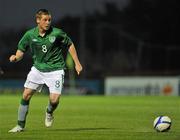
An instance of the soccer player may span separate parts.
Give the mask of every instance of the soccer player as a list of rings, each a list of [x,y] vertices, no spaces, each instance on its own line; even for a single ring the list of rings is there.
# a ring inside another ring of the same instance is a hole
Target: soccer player
[[[33,65],[27,77],[26,81],[24,85],[24,90],[22,98],[19,105],[18,114],[18,118],[17,125],[12,129],[8,132],[20,132],[24,130],[26,122],[26,118],[28,111],[30,100],[33,94],[37,91],[41,91],[43,85],[46,84],[49,89],[50,94],[49,95],[49,103],[46,109],[45,120],[45,126],[48,127],[52,126],[53,120],[53,112],[58,106],[61,93],[64,80],[65,59],[64,56],[68,51],[72,57],[75,64],[75,69],[78,75],[79,75],[82,70],[82,67],[77,55],[75,47],[73,43],[66,33],[59,29],[51,26],[51,21],[52,17],[49,11],[45,9],[39,9],[36,14],[36,19],[37,27],[34,28],[27,31],[21,39],[18,44],[18,48],[15,55],[11,55],[9,59],[11,63],[12,62],[17,62],[22,59],[24,54],[29,47],[32,54],[33,61]]]

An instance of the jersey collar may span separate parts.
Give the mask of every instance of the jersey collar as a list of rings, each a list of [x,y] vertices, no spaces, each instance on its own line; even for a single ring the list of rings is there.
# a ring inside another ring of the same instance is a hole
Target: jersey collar
[[[39,31],[38,25],[35,29],[35,34],[37,37],[41,37],[43,36],[40,36]],[[52,29],[52,27],[50,27],[49,30],[47,30],[44,36],[42,37],[45,37],[51,33]]]

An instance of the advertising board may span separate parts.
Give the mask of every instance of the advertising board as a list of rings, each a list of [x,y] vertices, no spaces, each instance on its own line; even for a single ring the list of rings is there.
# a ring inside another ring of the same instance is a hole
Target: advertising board
[[[105,95],[173,95],[178,96],[178,94],[179,78],[177,77],[107,77],[105,80]]]

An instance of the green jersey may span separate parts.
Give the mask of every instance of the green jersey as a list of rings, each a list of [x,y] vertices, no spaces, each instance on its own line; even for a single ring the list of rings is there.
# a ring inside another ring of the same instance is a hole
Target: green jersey
[[[58,70],[66,68],[65,67],[65,56],[69,47],[72,43],[71,39],[68,37],[66,33],[65,33],[60,29],[52,27],[49,29],[43,37],[39,35],[39,31],[38,27],[36,27],[32,29],[27,31],[19,42],[18,45],[18,50],[20,50],[24,52],[27,51],[28,48],[30,48],[32,55],[33,61],[33,65],[40,71],[45,72]]]

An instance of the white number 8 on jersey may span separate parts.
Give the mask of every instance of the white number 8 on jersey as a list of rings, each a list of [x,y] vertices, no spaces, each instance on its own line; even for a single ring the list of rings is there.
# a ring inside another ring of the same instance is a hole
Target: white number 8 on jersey
[[[42,45],[42,52],[46,53],[47,52],[47,48],[46,45]]]

